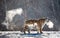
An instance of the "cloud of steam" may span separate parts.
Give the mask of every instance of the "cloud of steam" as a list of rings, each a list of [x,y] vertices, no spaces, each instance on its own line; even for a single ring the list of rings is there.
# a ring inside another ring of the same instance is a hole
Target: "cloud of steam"
[[[23,12],[23,9],[21,8],[16,8],[18,9],[14,9],[7,11],[6,12],[6,16],[5,21],[1,24],[6,25],[7,29],[10,28],[7,26],[11,25],[11,21],[13,25],[14,25],[12,21],[15,15],[20,15],[20,17]]]
[[[49,20],[49,22],[47,24],[49,28],[53,28],[54,24],[53,22]]]
[[[23,13],[23,9],[21,8],[17,8],[19,9],[15,9],[7,11],[6,15],[6,19],[10,19],[10,21],[12,21],[14,16],[17,14],[20,15]]]

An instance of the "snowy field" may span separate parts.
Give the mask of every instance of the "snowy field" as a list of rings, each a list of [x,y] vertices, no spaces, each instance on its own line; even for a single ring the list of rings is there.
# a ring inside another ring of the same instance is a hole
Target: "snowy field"
[[[60,31],[43,31],[43,34],[36,34],[36,32],[33,33],[32,31],[31,34],[22,34],[24,33],[19,31],[15,31],[11,32],[13,31],[9,31],[5,32],[7,31],[3,32],[0,31],[0,38],[60,38]]]

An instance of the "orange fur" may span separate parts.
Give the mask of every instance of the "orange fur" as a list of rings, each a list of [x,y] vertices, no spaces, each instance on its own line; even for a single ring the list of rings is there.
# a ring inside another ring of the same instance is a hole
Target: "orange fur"
[[[44,24],[45,20],[46,19],[40,19],[38,20],[29,20],[25,21],[25,24],[32,24],[37,23],[38,24],[37,27],[38,27],[37,30],[38,31],[41,33],[42,33],[42,24]],[[29,30],[28,27],[28,25],[24,25],[24,31],[26,31],[28,29]],[[28,31],[28,32],[29,32],[29,31]]]

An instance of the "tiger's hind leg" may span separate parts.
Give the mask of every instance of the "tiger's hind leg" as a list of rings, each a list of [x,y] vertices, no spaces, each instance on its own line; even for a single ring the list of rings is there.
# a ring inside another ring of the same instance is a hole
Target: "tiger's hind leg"
[[[30,29],[28,27],[26,30],[28,33],[29,35],[30,33]]]
[[[26,29],[24,27],[24,34],[26,34],[26,31],[25,33]]]
[[[28,29],[24,29],[24,33],[25,35],[27,30],[30,35],[30,30]]]
[[[27,25],[26,27],[25,25],[24,29],[24,33],[25,35],[27,30],[29,34],[30,32],[30,30]]]
[[[28,30],[27,25],[25,25],[23,31],[24,29],[24,34],[26,34],[27,28]]]

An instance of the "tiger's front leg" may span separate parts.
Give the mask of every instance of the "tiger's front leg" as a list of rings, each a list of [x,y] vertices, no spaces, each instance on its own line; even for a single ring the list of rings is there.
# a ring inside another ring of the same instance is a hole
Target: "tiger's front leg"
[[[42,33],[42,28],[40,26],[40,33]]]
[[[37,33],[42,33],[42,28],[40,27],[38,28],[37,29]]]

